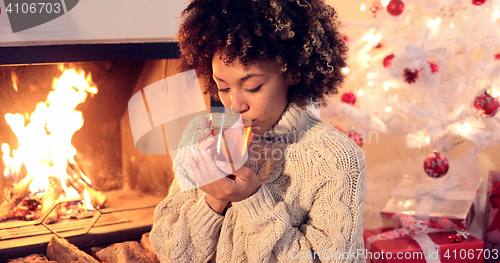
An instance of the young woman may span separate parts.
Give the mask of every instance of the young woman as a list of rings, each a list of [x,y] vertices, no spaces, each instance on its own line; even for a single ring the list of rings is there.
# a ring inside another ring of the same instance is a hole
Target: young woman
[[[326,106],[326,96],[336,94],[343,81],[341,69],[346,66],[346,47],[338,30],[339,23],[335,11],[320,0],[193,0],[183,13],[178,39],[183,62],[181,70],[195,69],[199,77],[207,81],[206,92],[222,102],[224,106],[234,108],[243,118],[252,119],[254,136],[250,144],[246,164],[231,175],[193,190],[181,192],[177,179],[171,185],[169,195],[156,209],[151,241],[162,262],[354,262],[364,262],[362,231],[362,219],[366,172],[363,151],[343,134],[305,109],[308,104]],[[219,176],[223,169],[213,162],[210,152],[201,147],[193,156],[190,151],[179,152],[174,163],[176,178],[190,176],[197,178]]]

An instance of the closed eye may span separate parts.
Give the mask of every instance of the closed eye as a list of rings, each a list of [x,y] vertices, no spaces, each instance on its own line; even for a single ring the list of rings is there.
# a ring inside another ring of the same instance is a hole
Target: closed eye
[[[218,89],[218,92],[223,92],[224,93],[229,92],[230,88],[226,88],[224,89]]]
[[[252,89],[246,89],[247,92],[254,93],[260,90],[262,86],[263,85],[261,85],[257,87]]]

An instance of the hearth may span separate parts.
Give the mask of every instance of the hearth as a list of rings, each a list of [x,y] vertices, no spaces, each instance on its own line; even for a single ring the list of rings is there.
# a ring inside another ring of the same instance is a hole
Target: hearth
[[[0,219],[0,260],[45,252],[47,244],[54,235],[66,238],[71,243],[86,251],[95,246],[102,246],[129,240],[139,240],[143,234],[150,231],[155,207],[166,195],[173,177],[172,164],[169,155],[148,155],[138,152],[134,147],[128,118],[127,105],[131,96],[148,85],[166,77],[177,73],[178,51],[176,43],[146,43],[142,44],[113,44],[13,47],[0,47],[0,134],[0,143],[9,144],[9,158],[14,159],[13,150],[20,148],[19,135],[13,131],[4,117],[9,113],[18,113],[23,116],[26,125],[36,118],[30,116],[38,104],[46,99],[56,78],[60,78],[64,71],[70,69],[88,76],[98,91],[94,94],[89,94],[85,101],[74,109],[80,112],[84,122],[83,126],[72,135],[71,142],[77,152],[74,159],[69,158],[65,168],[69,178],[59,180],[61,185],[74,187],[70,191],[81,194],[66,198],[58,197],[47,207],[37,207],[38,203],[32,201],[24,218]],[[29,175],[26,163],[13,177],[13,169],[0,160],[0,204],[10,199],[14,192],[12,187]],[[30,190],[22,200],[34,200],[37,194]],[[51,223],[48,218],[55,213],[63,216]],[[21,208],[16,215],[25,215]],[[48,167],[56,167],[53,163],[47,162]],[[51,134],[49,126],[44,128]]]

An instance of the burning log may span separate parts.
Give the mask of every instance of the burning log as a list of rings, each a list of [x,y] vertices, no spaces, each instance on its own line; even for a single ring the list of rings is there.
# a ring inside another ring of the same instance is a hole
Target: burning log
[[[54,236],[49,243],[47,249],[47,257],[51,260],[61,263],[79,262],[82,263],[100,263],[96,260],[93,257],[78,249],[77,247],[70,243],[65,239]]]
[[[87,186],[84,188],[88,191],[92,204],[96,207],[102,207],[105,203],[107,199],[105,196],[98,191],[94,190],[94,189]]]
[[[26,176],[26,177],[22,179],[19,183],[15,184],[11,191],[11,196],[5,201],[0,205],[0,219],[5,217],[5,216],[9,214],[10,211],[20,203],[21,203],[27,194],[28,194],[30,185],[33,180],[33,176]]]
[[[121,243],[117,243],[110,246],[97,252],[96,255],[99,260],[104,263],[133,263],[137,262],[146,263],[156,263],[155,258],[150,255],[138,242],[134,241],[128,241]]]
[[[90,182],[87,177],[79,167],[75,161],[73,164],[68,160],[66,171],[68,175],[70,175],[71,180],[70,184],[82,195],[85,190],[87,191],[90,197],[92,204],[96,207],[102,207],[107,199],[105,196],[91,186]]]
[[[60,196],[64,194],[64,190],[60,187],[60,181],[54,177],[50,177],[49,180],[50,182],[49,187],[41,199],[42,209],[42,215],[46,215],[52,207],[59,200]],[[46,223],[52,223],[57,222],[58,216],[57,209],[54,209],[46,218],[44,221]]]

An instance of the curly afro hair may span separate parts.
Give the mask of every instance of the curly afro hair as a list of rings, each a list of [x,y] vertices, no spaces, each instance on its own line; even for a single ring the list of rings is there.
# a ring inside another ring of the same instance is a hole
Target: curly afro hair
[[[339,30],[340,23],[334,9],[320,0],[193,0],[182,13],[182,22],[177,38],[181,52],[181,71],[195,69],[199,77],[207,80],[205,94],[209,93],[214,99],[219,100],[217,87],[212,77],[212,57],[217,54],[223,54],[224,61],[228,65],[237,60],[246,65],[258,59],[275,59],[282,74],[289,73],[300,79],[299,83],[289,88],[288,99],[304,109],[309,104],[319,107],[327,104],[326,96],[337,94],[339,87],[343,84],[344,76],[341,70],[347,66],[347,47]]]

